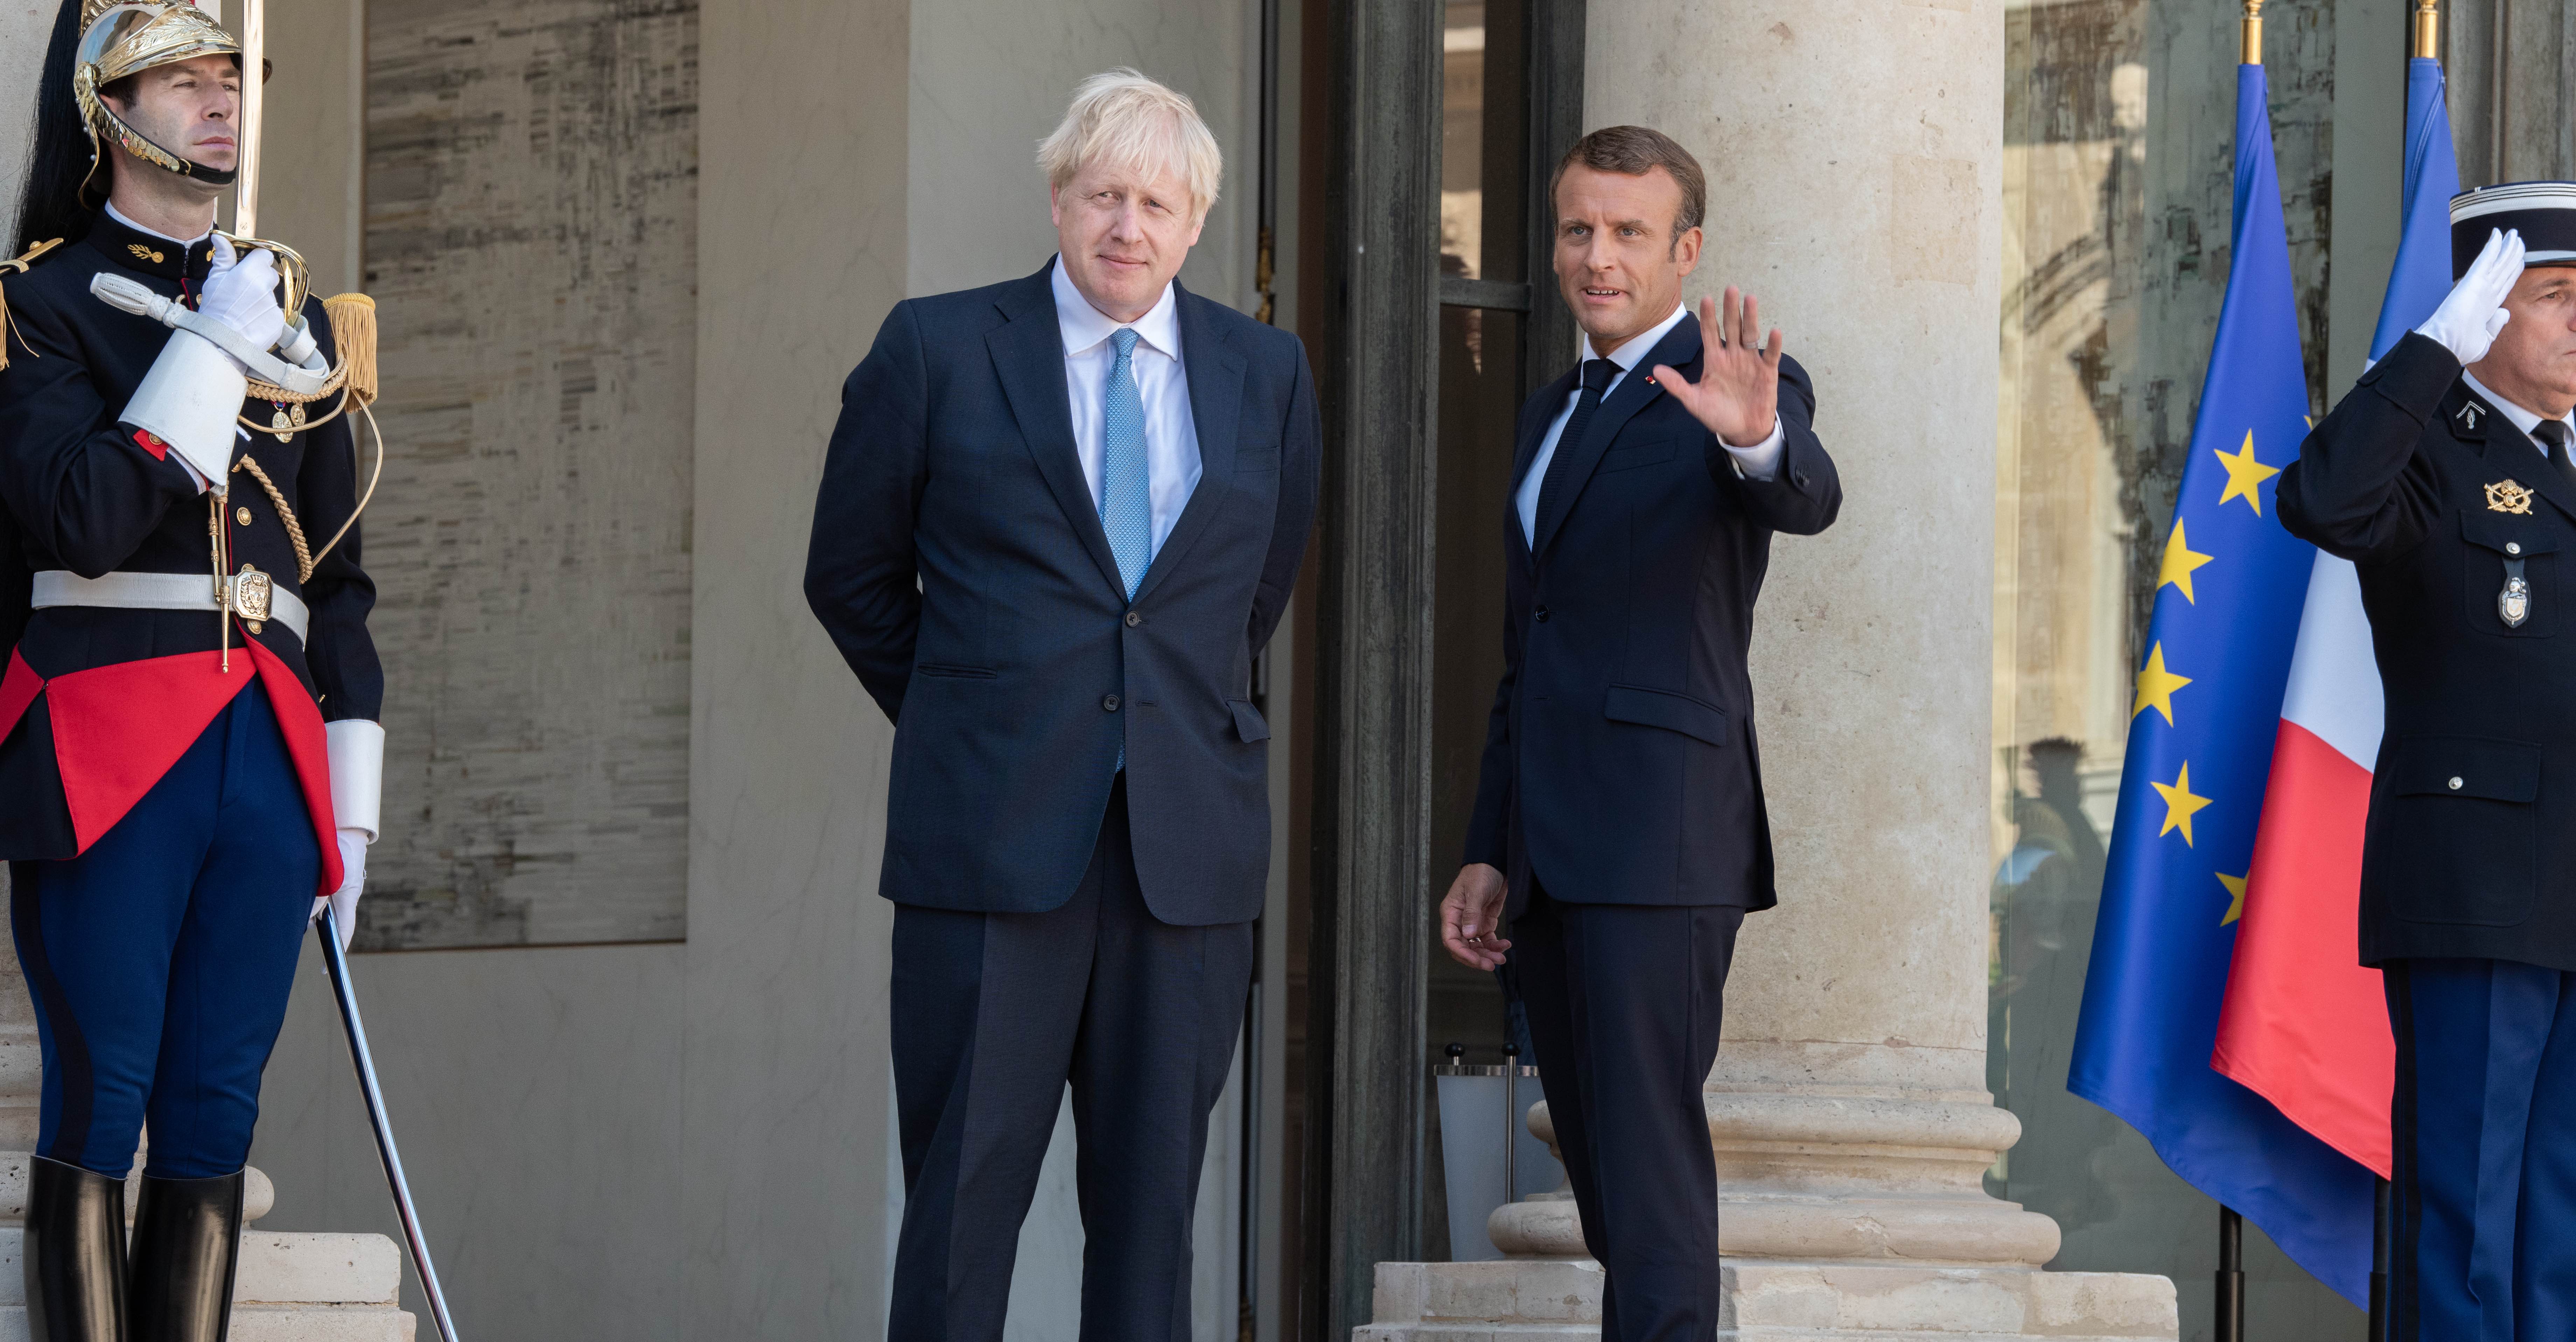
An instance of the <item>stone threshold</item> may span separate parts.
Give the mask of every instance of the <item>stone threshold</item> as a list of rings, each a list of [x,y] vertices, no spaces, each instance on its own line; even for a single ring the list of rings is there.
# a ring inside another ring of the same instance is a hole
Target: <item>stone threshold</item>
[[[1932,1266],[1886,1261],[1793,1261],[1722,1259],[1726,1307],[1715,1336],[1722,1342],[1996,1342],[2006,1339],[2050,1339],[2054,1342],[2174,1342],[2180,1330],[2174,1288],[2166,1278],[2132,1274],[2060,1273],[2015,1266]],[[1520,1260],[1471,1263],[1377,1265],[1372,1323],[1355,1330],[1354,1342],[1590,1342],[1600,1336],[1602,1269],[1592,1260]]]

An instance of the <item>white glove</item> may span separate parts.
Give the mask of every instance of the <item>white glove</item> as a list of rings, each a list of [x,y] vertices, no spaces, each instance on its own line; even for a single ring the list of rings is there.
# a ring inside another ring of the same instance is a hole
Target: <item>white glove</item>
[[[213,238],[213,265],[197,310],[233,329],[262,351],[274,348],[287,332],[287,319],[280,303],[274,253],[255,248],[245,258],[219,233]]]
[[[337,831],[337,840],[344,867],[344,877],[341,886],[330,897],[316,897],[309,921],[317,920],[326,906],[332,910],[342,950],[346,951],[353,937],[356,924],[355,915],[365,878],[366,853],[369,841],[364,831],[344,828]]]
[[[2523,273],[2525,249],[2517,231],[2492,231],[2486,244],[2462,278],[2417,332],[2445,346],[2466,367],[2482,360],[2511,316],[2501,305]]]

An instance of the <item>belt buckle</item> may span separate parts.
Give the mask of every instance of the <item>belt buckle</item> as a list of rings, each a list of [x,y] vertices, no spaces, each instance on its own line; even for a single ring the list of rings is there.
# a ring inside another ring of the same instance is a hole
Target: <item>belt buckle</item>
[[[244,563],[239,574],[226,583],[226,607],[245,621],[249,634],[258,635],[263,632],[265,622],[272,617],[274,579],[251,564]]]

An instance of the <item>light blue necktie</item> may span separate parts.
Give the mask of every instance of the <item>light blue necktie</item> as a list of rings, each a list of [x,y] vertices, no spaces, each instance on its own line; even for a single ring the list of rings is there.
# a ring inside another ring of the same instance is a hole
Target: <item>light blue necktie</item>
[[[1146,453],[1144,412],[1133,370],[1133,355],[1139,336],[1134,330],[1123,328],[1112,333],[1115,357],[1108,375],[1104,397],[1102,484],[1098,512],[1129,597],[1132,601],[1149,566],[1152,552],[1152,521],[1149,472]]]

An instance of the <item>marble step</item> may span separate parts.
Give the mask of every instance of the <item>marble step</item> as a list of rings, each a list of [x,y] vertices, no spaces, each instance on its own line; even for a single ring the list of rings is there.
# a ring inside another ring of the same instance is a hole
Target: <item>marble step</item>
[[[236,1342],[416,1342],[415,1319],[398,1305],[402,1268],[399,1248],[387,1237],[371,1234],[267,1232],[253,1226],[245,1231],[236,1281],[236,1301],[231,1338]],[[26,1342],[22,1259],[23,1229],[0,1226],[0,1342]]]
[[[2172,1342],[2180,1330],[2173,1285],[2165,1278],[2139,1275],[2052,1272],[2016,1267],[1929,1266],[1882,1260],[1807,1263],[1726,1259],[1720,1267],[1726,1306],[1715,1335],[1722,1342],[1991,1342],[2042,1338],[2057,1342]],[[1589,1260],[1507,1260],[1499,1262],[1377,1265],[1372,1323],[1355,1330],[1354,1342],[1592,1342],[1600,1333],[1602,1271]]]
[[[230,1342],[417,1342],[413,1316],[399,1309],[381,1306],[283,1305],[236,1305],[229,1334]],[[0,1306],[0,1342],[29,1342],[30,1335],[24,1306]]]

